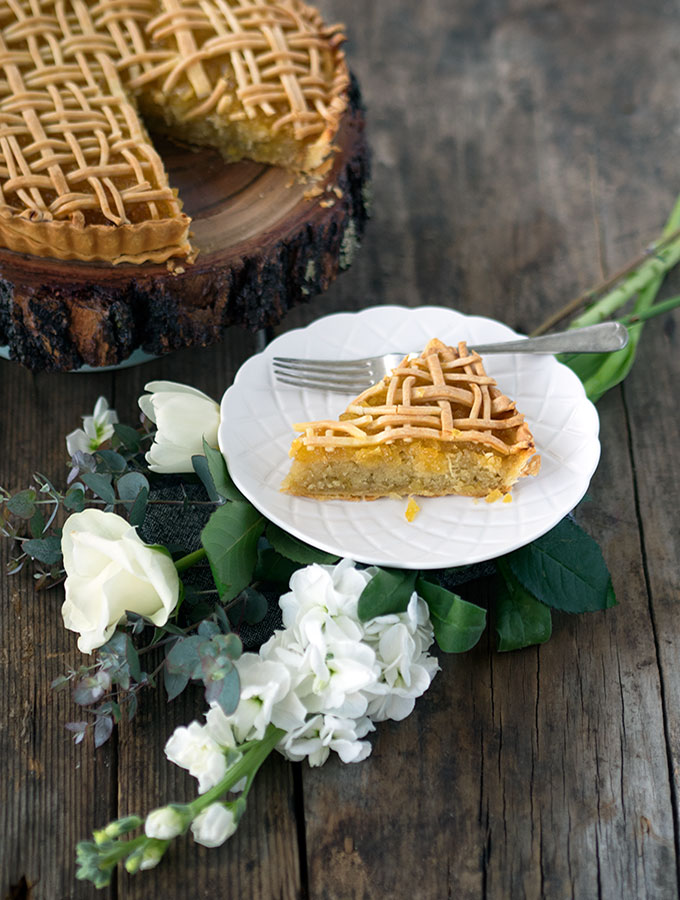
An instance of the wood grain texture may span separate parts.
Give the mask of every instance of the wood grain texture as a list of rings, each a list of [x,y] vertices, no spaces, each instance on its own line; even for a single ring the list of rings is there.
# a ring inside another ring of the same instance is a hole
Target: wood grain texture
[[[261,772],[239,832],[223,849],[208,851],[181,840],[155,873],[117,880],[109,892],[95,892],[73,881],[72,846],[118,811],[143,810],[191,795],[190,779],[163,760],[162,747],[174,725],[202,714],[203,701],[188,695],[169,708],[160,694],[146,697],[134,728],[122,728],[116,744],[97,753],[73,748],[62,726],[75,712],[66,695],[51,696],[47,684],[77,658],[74,637],[60,629],[58,596],[34,595],[27,575],[0,580],[0,757],[7,777],[0,781],[0,898],[25,877],[36,899],[242,896],[250,898],[467,900],[674,899],[679,894],[680,776],[679,464],[676,401],[679,367],[677,313],[645,325],[638,363],[629,379],[600,402],[602,461],[576,518],[598,540],[613,575],[619,606],[605,613],[573,617],[556,613],[552,640],[539,649],[497,654],[493,626],[471,654],[445,657],[431,689],[406,721],[379,725],[371,758],[353,767],[332,759],[319,771],[271,759]],[[677,153],[680,11],[662,2],[559,0],[429,0],[366,4],[358,0],[325,0],[322,11],[349,24],[349,61],[362,86],[373,155],[373,217],[352,267],[323,296],[289,311],[272,334],[307,324],[321,315],[379,304],[438,304],[499,319],[525,331],[643,248],[661,228],[678,190]],[[35,469],[63,478],[63,437],[104,392],[126,421],[136,414],[136,399],[146,381],[157,377],[189,382],[218,398],[257,343],[253,335],[233,327],[222,345],[172,354],[143,367],[92,376],[35,376],[0,361],[0,484],[20,487]],[[485,604],[494,596],[492,580],[466,587],[464,596]],[[680,291],[677,273],[663,290],[669,296]]]

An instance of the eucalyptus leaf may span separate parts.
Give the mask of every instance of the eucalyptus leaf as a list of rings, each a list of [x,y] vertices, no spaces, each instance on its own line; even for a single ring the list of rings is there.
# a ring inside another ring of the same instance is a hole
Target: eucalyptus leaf
[[[268,609],[268,602],[266,597],[259,591],[251,587],[247,587],[241,592],[233,605],[229,608],[229,617],[234,624],[239,624],[242,622],[252,625],[262,621],[266,614]]]
[[[125,649],[126,658],[130,673],[133,679],[137,682],[141,681],[142,674],[138,652],[135,647],[129,634],[126,634],[126,651]]]
[[[221,678],[211,679],[206,682],[205,694],[205,698],[208,703],[217,702],[226,715],[231,715],[236,709],[238,705],[240,696],[240,681],[237,669],[232,666]]]
[[[171,672],[167,665],[163,669],[164,683],[169,702],[174,699],[186,688],[190,680],[189,675],[178,672]]]
[[[216,587],[223,602],[233,599],[251,582],[257,559],[257,543],[266,523],[263,517],[250,503],[234,501],[217,508],[212,514],[201,534],[201,540],[209,561]]]
[[[7,507],[12,513],[20,518],[27,519],[31,519],[36,511],[35,503],[36,497],[36,493],[34,489],[26,489],[14,495],[8,499],[6,503]]]
[[[135,429],[127,425],[120,423],[115,423],[113,426],[115,434],[121,444],[129,450],[135,453],[139,451],[140,447],[140,435]]]
[[[197,631],[198,634],[204,637],[211,637],[217,634],[221,634],[221,629],[215,621],[205,620],[199,624]]]
[[[358,603],[358,613],[360,620],[364,621],[386,614],[403,612],[407,609],[410,598],[415,588],[417,572],[403,569],[379,568],[376,573],[363,590]]]
[[[30,557],[50,566],[58,564],[62,560],[61,542],[60,538],[55,536],[49,536],[44,538],[32,539],[23,542],[22,548]]]
[[[215,489],[219,495],[225,499],[233,501],[244,501],[245,499],[243,495],[235,485],[228,471],[225,458],[219,450],[210,446],[204,438],[203,441],[203,447],[205,456]]]
[[[202,674],[199,648],[205,639],[197,635],[182,637],[172,645],[166,656],[166,666],[168,671],[173,674],[183,674],[190,678],[201,678]]]
[[[73,485],[66,493],[64,497],[64,506],[68,509],[74,512],[82,512],[85,506],[85,497],[83,485],[77,484],[79,485]]]
[[[504,559],[513,575],[530,594],[550,607],[572,613],[603,610],[616,604],[610,575],[598,544],[568,516],[548,533],[526,546],[507,555]]]
[[[116,474],[124,472],[127,467],[127,460],[120,454],[113,450],[97,450],[96,454],[104,464],[105,470]]]
[[[149,488],[149,482],[145,475],[140,472],[126,472],[116,481],[116,488],[119,498],[124,501],[131,504],[135,501],[141,491],[145,489],[148,494]]]
[[[287,558],[299,564],[308,565],[315,563],[324,564],[334,564],[339,561],[339,557],[316,548],[300,540],[273,523],[267,525],[265,534],[268,541],[277,552]]]
[[[134,526],[140,526],[144,521],[148,502],[149,492],[148,488],[142,488],[136,498],[130,510],[128,518],[130,524]]]
[[[112,478],[110,474],[92,473],[87,472],[81,475],[82,480],[93,492],[97,496],[108,504],[115,504],[116,496],[112,484]]]
[[[499,593],[496,603],[496,630],[498,634],[498,651],[510,651],[546,642],[552,635],[551,609],[531,595],[517,580],[512,574],[506,562],[499,560],[499,571],[502,577]]]
[[[86,676],[78,680],[74,686],[73,695],[74,702],[80,705],[88,706],[94,703],[101,699],[111,686],[111,681],[110,677],[106,671],[101,669],[90,675]]]
[[[29,526],[31,534],[33,538],[41,538],[46,526],[44,517],[40,509],[36,508],[36,510],[30,521]]]
[[[421,577],[416,581],[416,590],[428,605],[435,636],[440,649],[446,652],[459,653],[466,652],[477,644],[486,626],[486,610],[463,599],[458,595],[437,584],[432,583]]]
[[[110,737],[113,731],[114,722],[112,716],[98,716],[94,728],[94,744],[95,748],[98,748],[104,744]]]
[[[204,455],[195,455],[191,457],[194,470],[202,483],[205,489],[209,499],[213,502],[218,502],[220,498],[215,486],[208,462]]]

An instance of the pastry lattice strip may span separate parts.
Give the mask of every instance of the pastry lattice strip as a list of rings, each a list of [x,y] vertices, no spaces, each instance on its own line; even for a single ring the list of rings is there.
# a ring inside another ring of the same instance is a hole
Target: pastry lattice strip
[[[69,220],[77,224],[110,222],[120,224],[131,222],[131,208],[143,203],[145,219],[158,219],[178,209],[174,195],[167,183],[161,160],[146,139],[144,129],[126,96],[110,54],[115,42],[108,36],[97,33],[87,3],[38,0],[6,0],[0,26],[0,212],[4,206],[34,221]]]
[[[312,447],[372,446],[397,440],[432,439],[440,441],[484,444],[504,455],[529,446],[530,432],[514,403],[499,390],[494,379],[486,375],[480,355],[469,351],[463,341],[456,348],[448,347],[438,340],[432,340],[422,355],[413,361],[408,357],[381,382],[366,390],[350,404],[341,419],[295,424],[295,429],[303,433],[303,444]]]

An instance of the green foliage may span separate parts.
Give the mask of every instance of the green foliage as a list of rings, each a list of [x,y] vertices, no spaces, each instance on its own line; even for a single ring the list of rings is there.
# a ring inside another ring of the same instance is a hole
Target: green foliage
[[[204,438],[203,445],[205,457],[216,493],[221,497],[227,500],[236,501],[244,501],[245,499],[234,483],[228,471],[225,459],[220,451],[210,446]]]
[[[233,501],[216,509],[201,533],[201,541],[207,555],[217,589],[223,602],[233,599],[251,582],[257,559],[257,544],[265,525],[265,519],[250,503],[239,501]]]
[[[443,652],[465,653],[477,644],[486,626],[486,610],[463,599],[458,595],[419,576],[416,583],[416,590],[428,605],[435,636],[438,645]]]
[[[404,569],[378,568],[376,573],[366,586],[359,599],[358,608],[359,618],[365,621],[375,617],[392,613],[400,613],[405,611],[415,587],[418,572]]]
[[[496,604],[496,630],[498,634],[498,651],[515,650],[546,642],[552,635],[552,620],[550,608],[532,596],[516,579],[505,561],[499,560],[498,567],[502,577]]]
[[[616,603],[610,575],[598,544],[568,516],[548,533],[526,546],[504,557],[507,566],[519,583],[534,597],[550,607],[572,613],[578,613],[608,609]]]
[[[339,557],[313,547],[290,534],[270,521],[266,528],[266,537],[270,544],[279,554],[300,565],[309,565],[314,563],[325,564],[334,564],[339,561]]]

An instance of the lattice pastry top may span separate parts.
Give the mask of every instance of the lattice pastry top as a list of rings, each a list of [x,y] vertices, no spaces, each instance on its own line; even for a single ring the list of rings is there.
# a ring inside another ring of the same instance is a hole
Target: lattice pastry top
[[[365,391],[352,402],[340,419],[296,424],[294,428],[302,433],[302,444],[311,447],[366,447],[400,440],[429,439],[446,442],[483,444],[504,455],[534,448],[534,441],[523,415],[517,411],[514,403],[501,393],[494,379],[487,375],[480,356],[460,342],[455,349],[433,338],[418,358],[407,358],[379,383]]]
[[[317,11],[295,0],[0,0],[0,246],[37,255],[114,261],[161,261],[173,255],[188,255],[188,223],[141,118],[183,139],[218,147],[228,159],[249,158],[311,173],[329,153],[347,102],[348,74],[340,44],[344,41],[340,26],[325,27]]]

